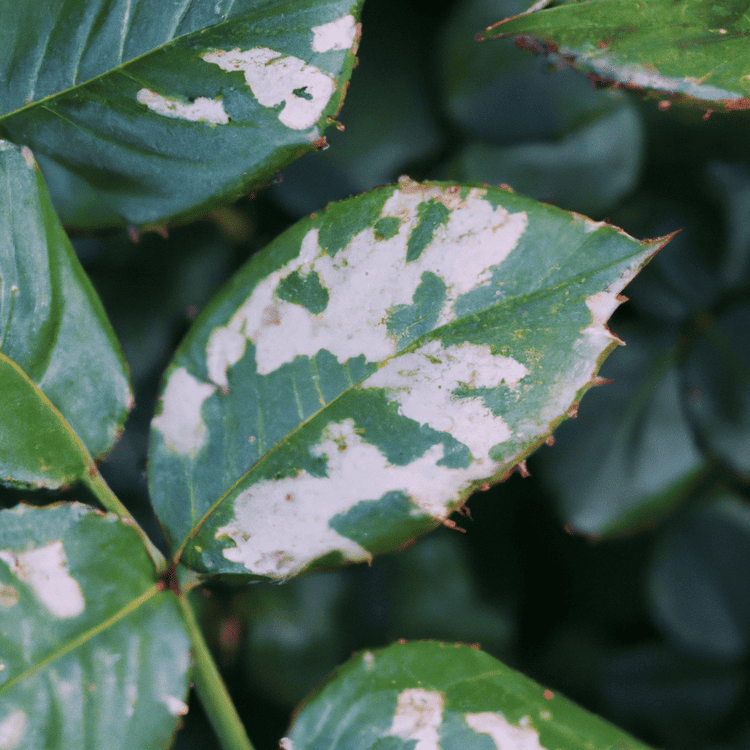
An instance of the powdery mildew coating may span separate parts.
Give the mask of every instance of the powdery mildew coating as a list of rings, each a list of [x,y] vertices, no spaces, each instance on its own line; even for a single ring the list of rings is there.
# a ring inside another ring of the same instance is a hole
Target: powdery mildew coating
[[[163,699],[163,701],[171,715],[178,717],[186,715],[188,712],[188,707],[185,702],[178,698],[167,694]]]
[[[145,105],[150,110],[160,115],[176,119],[181,119],[193,122],[204,122],[214,124],[228,124],[230,119],[220,100],[203,97],[198,97],[191,103],[186,103],[177,99],[166,97],[158,93],[142,87],[138,92],[136,98],[139,103]]]
[[[332,22],[315,27],[312,27],[313,36],[312,49],[316,52],[326,52],[336,50],[347,50],[351,48],[354,42],[356,31],[356,22],[354,17],[350,13]]]
[[[162,399],[162,408],[160,414],[153,419],[152,426],[160,430],[168,448],[179,453],[194,457],[206,442],[208,431],[201,414],[203,404],[216,390],[215,386],[200,382],[183,368],[176,368],[169,376]]]
[[[442,722],[443,709],[445,699],[443,693],[416,688],[405,690],[398,695],[396,711],[388,735],[395,736],[405,740],[417,740],[414,750],[440,750],[438,730]]]
[[[507,721],[501,714],[490,712],[484,712],[473,714],[466,714],[464,718],[468,726],[477,733],[490,735],[498,750],[544,750],[539,740],[539,736],[536,730],[529,726],[517,726]]]
[[[74,617],[82,613],[85,607],[84,597],[79,584],[68,572],[67,561],[62,541],[58,540],[42,547],[24,552],[14,552],[10,550],[0,550],[0,559],[8,565],[12,573],[21,581],[31,587],[39,601],[56,617],[61,618]]]
[[[333,551],[339,551],[351,562],[370,561],[371,554],[358,544],[340,534],[329,526],[330,519],[363,501],[377,500],[388,492],[402,491],[424,512],[438,518],[446,518],[445,498],[454,498],[474,479],[484,475],[484,468],[480,466],[472,473],[436,465],[444,456],[444,445],[434,445],[412,463],[402,466],[391,464],[376,446],[366,442],[357,433],[352,419],[328,426],[320,443],[310,453],[327,458],[327,476],[316,477],[303,470],[295,477],[260,481],[237,495],[234,501],[234,520],[216,531],[215,538],[228,537],[237,545],[221,550],[226,559],[243,565],[254,574],[281,578],[295,576],[314,560]]]
[[[244,51],[237,48],[230,50],[212,50],[204,52],[201,56],[206,62],[215,64],[225,71],[242,71],[257,101],[264,107],[273,107],[285,103],[278,115],[280,122],[290,129],[305,130],[312,127],[322,115],[335,90],[334,80],[319,69],[294,56],[282,56],[281,52],[262,47]]]
[[[605,78],[617,80],[627,84],[641,88],[668,92],[679,91],[697,99],[713,101],[740,99],[742,95],[715,86],[707,85],[700,79],[676,76],[666,76],[638,65],[624,65],[619,62],[600,55],[598,50],[593,53],[567,48],[560,48],[561,56],[571,55],[580,59],[596,74]]]
[[[399,413],[422,424],[426,424],[439,432],[447,432],[469,448],[474,459],[482,464],[483,470],[490,474],[493,470],[488,454],[492,447],[509,439],[512,433],[502,417],[494,415],[482,402],[481,398],[457,397],[452,393],[459,387],[472,389],[483,388],[495,388],[503,384],[512,389],[529,372],[526,367],[512,358],[492,354],[489,346],[468,344],[445,348],[437,341],[432,341],[415,351],[391,360],[362,384],[366,388],[384,388],[390,399],[399,402]]]
[[[436,187],[424,189],[397,189],[384,205],[381,217],[398,217],[402,223],[398,233],[388,240],[376,240],[373,227],[357,233],[345,249],[330,257],[318,245],[318,229],[311,229],[303,239],[299,256],[260,282],[244,305],[234,314],[226,327],[215,329],[208,341],[209,377],[215,384],[227,386],[226,370],[244,354],[244,347],[235,334],[240,334],[255,344],[258,373],[267,374],[300,355],[311,356],[326,348],[342,363],[363,353],[368,361],[383,361],[397,352],[397,340],[388,333],[387,322],[396,305],[410,305],[425,271],[439,276],[447,286],[446,298],[436,325],[441,326],[455,319],[452,306],[461,295],[490,280],[493,268],[504,260],[516,246],[527,227],[528,218],[526,212],[511,213],[484,200],[485,190],[472,189],[465,199]],[[274,292],[280,281],[295,271],[304,277],[314,270],[331,295],[326,310],[315,315],[302,306],[278,298]],[[417,207],[424,201],[433,199],[442,201],[451,212],[446,224],[436,229],[433,240],[414,261],[405,263],[409,235],[418,221]]]
[[[20,710],[15,710],[0,720],[0,750],[14,750],[20,746],[25,732],[27,720],[26,714]]]

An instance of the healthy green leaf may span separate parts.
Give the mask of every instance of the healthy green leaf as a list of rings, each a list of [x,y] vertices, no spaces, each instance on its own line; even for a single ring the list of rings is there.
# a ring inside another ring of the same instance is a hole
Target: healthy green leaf
[[[686,0],[676,3],[671,0],[645,0],[636,4],[627,0],[585,0],[581,2],[567,2],[538,12],[522,14],[490,26],[481,36],[486,39],[525,35],[520,41],[523,46],[552,53],[578,68],[599,78],[616,82],[629,89],[644,90],[668,96],[679,102],[728,111],[750,108],[750,62],[746,51],[750,25],[746,0],[717,3],[704,0]]]
[[[649,575],[649,599],[654,618],[664,631],[683,647],[700,657],[723,659],[741,659],[750,649],[750,603],[745,593],[750,572],[750,510],[742,498],[727,494],[717,498],[675,523],[656,548]]]
[[[90,747],[123,750],[167,747],[180,719],[187,709],[185,698],[188,686],[189,644],[175,595],[156,584],[154,567],[135,530],[112,514],[106,515],[78,503],[35,508],[23,505],[0,513],[0,604],[3,614],[3,636],[0,642],[0,745],[8,750],[42,748],[73,750]]]
[[[431,642],[398,643],[379,651],[362,652],[339,669],[325,686],[304,703],[281,747],[287,750],[385,750],[494,750],[509,748],[569,750],[643,750],[646,746],[594,715],[513,670],[487,654],[466,645]]]
[[[637,182],[643,155],[643,134],[637,110],[626,105],[613,108],[612,112],[555,142],[527,143],[506,147],[472,141],[463,146],[447,169],[447,176],[459,180],[511,185],[518,192],[569,209],[576,209],[590,215],[604,215],[617,206],[621,199],[633,190]]]
[[[264,182],[283,165],[324,142],[321,135],[339,109],[354,61],[361,0],[206,0],[174,3],[146,0],[125,3],[114,0],[32,0],[7,7],[0,33],[0,77],[4,86],[0,116],[0,135],[35,150],[64,222],[79,226],[152,224],[176,215],[193,215]]]
[[[184,563],[202,572],[249,574],[283,580],[306,569],[368,559],[441,525],[478,485],[499,480],[547,438],[591,383],[602,359],[619,343],[604,323],[622,299],[617,294],[667,239],[639,243],[619,230],[498,189],[405,181],[335,204],[295,225],[244,267],[193,327],[167,373],[160,410],[151,427],[150,480],[156,512]]]
[[[0,414],[0,481],[22,485],[61,487],[81,478],[94,466],[92,458],[106,453],[116,441],[132,402],[126,367],[118,344],[99,299],[84,272],[53,209],[41,175],[29,150],[0,140],[0,346],[0,393],[4,394]]]

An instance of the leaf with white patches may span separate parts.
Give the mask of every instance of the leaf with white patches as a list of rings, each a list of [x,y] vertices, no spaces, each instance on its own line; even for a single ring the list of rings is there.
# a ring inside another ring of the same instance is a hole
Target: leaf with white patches
[[[603,358],[620,341],[606,328],[606,320],[620,302],[619,292],[665,241],[638,242],[619,230],[498,189],[404,182],[335,204],[294,226],[242,269],[196,323],[169,368],[158,413],[152,425],[150,480],[155,507],[176,553],[188,565],[202,572],[284,579],[318,567],[370,559],[438,526],[480,485],[499,480],[546,439],[591,384]]]
[[[0,350],[0,482],[21,486],[58,487],[68,485],[95,471],[94,459],[108,453],[120,434],[132,400],[127,370],[119,345],[96,292],[86,276],[53,209],[44,182],[30,151],[0,140],[0,227]]]
[[[158,224],[175,217],[195,217],[268,181],[281,167],[325,143],[323,134],[339,112],[355,60],[362,0],[200,0],[173,2],[151,0],[27,0],[5,13],[0,31],[1,137],[34,149],[64,223],[81,227]]]
[[[326,684],[303,703],[285,739],[293,750],[346,750],[355,746],[360,750],[448,750],[454,748],[469,750],[598,750],[647,750],[645,745],[563,697],[544,688],[485,653],[465,645],[430,642],[397,643],[382,650],[358,654],[336,671]]]
[[[189,643],[179,606],[173,593],[157,584],[154,566],[136,530],[111,514],[106,515],[76,502],[39,508],[22,506],[0,512],[0,607],[3,629],[0,677],[0,749],[53,747],[61,749],[91,747],[125,750],[167,747],[187,706],[184,701],[188,689]]]
[[[482,35],[485,40],[523,34],[525,47],[550,54],[563,63],[567,61],[584,72],[630,89],[647,91],[652,96],[666,97],[667,107],[671,101],[726,111],[750,109],[750,62],[747,55],[747,38],[750,33],[750,23],[744,3],[707,3],[702,0],[686,0],[677,4],[669,0],[646,0],[637,4],[624,0],[586,0],[582,2],[567,2],[532,13],[523,13],[490,26]]]

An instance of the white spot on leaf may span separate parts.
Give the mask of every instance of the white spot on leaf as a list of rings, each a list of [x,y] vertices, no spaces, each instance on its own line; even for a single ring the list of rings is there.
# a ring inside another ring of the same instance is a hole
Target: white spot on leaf
[[[26,146],[21,146],[21,154],[26,164],[29,168],[34,169],[36,164],[35,159],[31,150]]]
[[[426,424],[439,432],[448,432],[460,442],[468,446],[474,458],[481,463],[487,463],[490,448],[511,438],[511,430],[500,416],[496,416],[482,402],[481,397],[456,397],[452,392],[461,387],[472,390],[478,388],[494,388],[502,384],[512,388],[529,372],[522,364],[511,358],[492,354],[489,346],[467,344],[445,348],[437,341],[433,341],[413,352],[393,359],[364,382],[363,387],[385,388],[390,399],[399,402],[399,413],[422,424]],[[493,473],[488,464],[487,473]]]
[[[497,750],[544,750],[539,741],[539,735],[534,729],[528,726],[516,726],[507,721],[502,715],[491,712],[465,714],[466,724],[477,733],[489,735],[494,742]]]
[[[340,18],[335,21],[312,28],[313,36],[312,50],[316,52],[326,52],[334,50],[346,50],[351,48],[354,42],[356,30],[356,22],[354,17],[350,14]]]
[[[200,382],[183,368],[177,368],[170,375],[163,395],[161,413],[153,420],[152,425],[160,430],[167,446],[177,452],[194,457],[204,445],[207,437],[207,428],[202,418],[201,411],[203,404],[215,391],[215,386]]]
[[[304,130],[313,126],[322,115],[335,90],[334,80],[317,68],[294,56],[287,56],[268,48],[257,48],[245,51],[237,48],[229,51],[213,50],[203,53],[202,57],[206,62],[213,63],[227,71],[242,71],[248,84],[259,103],[266,108],[286,103],[278,116],[281,123],[293,130]]]
[[[185,716],[188,712],[188,706],[180,699],[170,695],[168,695],[163,698],[163,702],[169,711],[174,716]]]
[[[145,105],[150,110],[160,115],[176,119],[181,119],[193,122],[205,122],[213,124],[229,124],[229,117],[221,101],[204,97],[198,97],[193,103],[186,103],[177,99],[165,97],[156,92],[143,88],[138,91],[136,98],[139,103]]]
[[[10,550],[0,550],[0,559],[8,565],[12,573],[20,580],[31,587],[39,601],[57,618],[70,618],[81,614],[86,606],[79,583],[68,573],[67,562],[62,541],[58,540],[42,547],[24,552],[14,552]]]
[[[442,722],[442,716],[445,698],[441,692],[420,689],[409,689],[399,693],[396,710],[391,727],[388,734],[406,740],[418,740],[413,750],[439,750],[439,734],[438,730]]]
[[[285,737],[280,739],[279,744],[280,750],[294,750],[292,740]]]
[[[382,217],[397,216],[403,220],[399,232],[388,240],[376,240],[373,228],[368,228],[353,237],[348,247],[331,257],[318,246],[318,229],[310,230],[302,241],[300,255],[261,281],[245,304],[237,311],[226,326],[215,330],[208,345],[208,351],[229,349],[221,343],[222,330],[241,334],[255,344],[258,373],[267,374],[299,355],[312,356],[326,348],[342,363],[363,353],[368,361],[381,361],[397,353],[397,341],[388,333],[387,322],[396,305],[410,305],[426,271],[436,275],[447,285],[447,295],[435,326],[441,326],[455,319],[453,308],[457,298],[489,280],[494,267],[503,261],[516,246],[527,225],[527,214],[523,212],[513,214],[482,199],[484,191],[474,188],[465,199],[439,189],[406,187],[395,192],[385,204]],[[324,312],[315,315],[302,306],[276,298],[274,293],[280,281],[297,270],[304,276],[314,270],[331,294]],[[436,230],[431,244],[413,261],[405,263],[409,235],[418,221],[417,208],[422,201],[439,198],[451,211],[447,223]],[[211,379],[218,384],[226,384],[222,357],[212,358]],[[264,311],[273,306],[276,312],[273,326],[263,325]],[[240,358],[225,357],[227,368]],[[229,350],[240,353],[239,344]]]
[[[0,721],[0,750],[14,750],[19,747],[25,731],[27,720],[26,714],[20,710],[15,710]]]

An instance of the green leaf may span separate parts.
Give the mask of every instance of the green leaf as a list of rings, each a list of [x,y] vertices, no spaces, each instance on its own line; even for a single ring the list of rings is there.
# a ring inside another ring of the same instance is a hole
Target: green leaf
[[[581,2],[568,2],[537,12],[518,15],[489,27],[482,35],[485,39],[522,35],[522,46],[552,53],[582,70],[630,89],[640,89],[668,96],[679,102],[728,111],[750,108],[750,81],[748,75],[747,38],[750,33],[750,21],[745,0],[717,3],[704,0],[685,0],[677,4],[669,0],[645,0],[636,4],[627,0],[585,0]]]
[[[249,574],[283,580],[306,569],[369,559],[372,555],[395,548],[443,523],[478,485],[499,480],[547,438],[591,383],[602,359],[619,341],[604,324],[621,300],[617,294],[666,240],[641,243],[612,227],[497,189],[405,181],[335,204],[292,227],[240,271],[195,324],[167,372],[159,413],[152,423],[150,477],[155,509],[184,563],[203,572]],[[325,309],[320,313],[318,284],[329,293]],[[292,287],[287,278],[319,279]],[[391,219],[399,220],[396,234],[386,227]]]
[[[696,655],[711,658],[738,660],[747,654],[750,644],[750,602],[746,594],[748,577],[750,573],[750,508],[740,497],[727,494],[718,497],[677,522],[661,540],[655,551],[650,570],[648,591],[652,613],[660,628],[679,645]]]
[[[79,263],[50,202],[42,177],[29,151],[0,140],[0,368],[0,391],[3,395],[3,407],[0,411],[0,481],[22,485],[61,487],[81,478],[94,467],[91,456],[103,456],[117,440],[132,401],[126,366],[118,344],[99,299]]]
[[[627,105],[618,107],[608,114],[556,142],[527,143],[508,147],[501,147],[472,140],[463,146],[447,170],[447,175],[456,179],[494,184],[508,184],[520,193],[569,209],[576,209],[590,215],[603,215],[617,206],[620,200],[635,188],[639,175],[643,153],[643,134],[637,111]]]
[[[176,215],[191,216],[268,180],[280,167],[314,148],[340,107],[355,58],[360,0],[203,0],[186,4],[144,0],[134,6],[112,0],[32,0],[15,6],[4,15],[0,39],[0,80],[5,81],[0,114],[0,135],[34,149],[64,222],[79,226],[153,224]]]
[[[647,747],[603,720],[511,669],[487,654],[465,645],[434,642],[397,643],[383,650],[358,654],[337,671],[327,684],[304,703],[281,746],[290,750],[412,750],[498,750],[513,747],[535,750],[554,748],[558,750],[633,750]]]
[[[707,461],[695,445],[693,428],[685,415],[680,389],[680,373],[675,364],[676,348],[672,337],[657,337],[652,330],[646,332],[634,330],[628,334],[628,345],[622,355],[606,363],[603,373],[615,382],[592,393],[581,408],[577,425],[565,425],[556,436],[554,446],[540,456],[542,472],[548,484],[553,488],[563,522],[578,532],[598,537],[616,535],[653,523],[674,509],[692,490],[707,468]]]
[[[188,686],[189,644],[175,595],[156,584],[154,567],[135,530],[112,514],[106,515],[78,503],[39,507],[21,506],[0,513],[0,604],[3,614],[3,636],[0,647],[0,736],[3,748],[52,748],[62,750],[90,747],[135,750],[167,747],[180,719],[187,709],[185,698]]]

